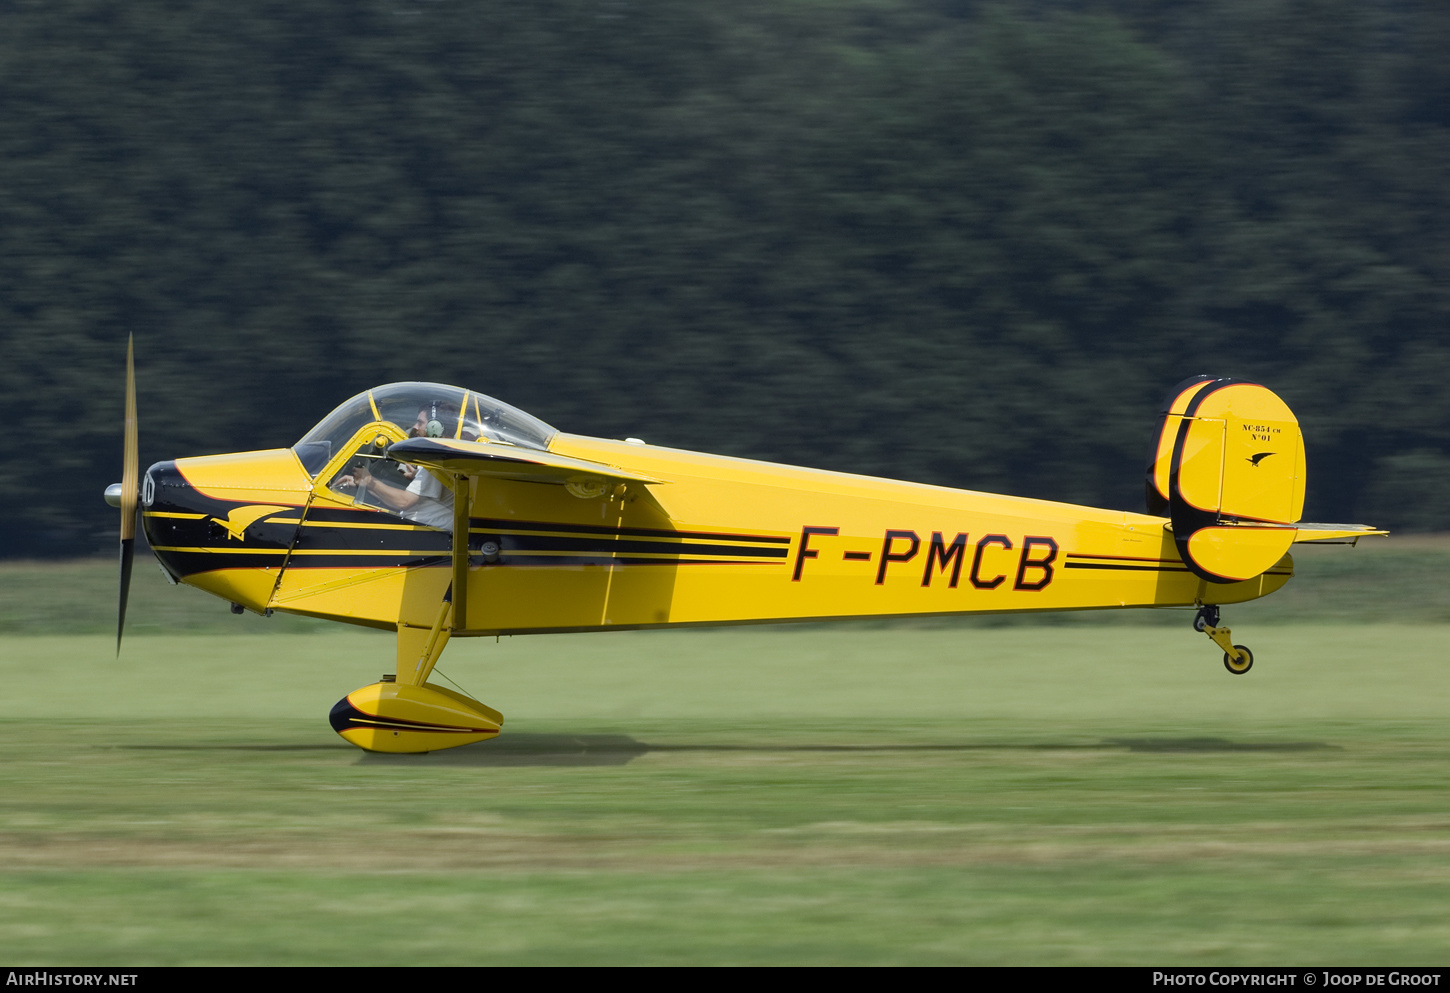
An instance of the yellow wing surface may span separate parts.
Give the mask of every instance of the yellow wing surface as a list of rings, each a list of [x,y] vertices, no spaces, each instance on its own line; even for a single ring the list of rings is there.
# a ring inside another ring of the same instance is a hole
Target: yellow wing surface
[[[657,483],[662,481],[613,466],[553,453],[503,444],[446,439],[411,439],[391,445],[389,453],[395,460],[437,469],[449,473],[490,479],[561,483],[606,480],[621,482]]]

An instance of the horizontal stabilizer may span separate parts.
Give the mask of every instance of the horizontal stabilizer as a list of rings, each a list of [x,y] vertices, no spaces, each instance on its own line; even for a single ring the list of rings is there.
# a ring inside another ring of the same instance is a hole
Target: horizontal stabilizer
[[[1325,543],[1344,543],[1353,544],[1360,538],[1368,536],[1383,536],[1389,533],[1384,530],[1380,530],[1368,525],[1337,524],[1325,523],[1300,523],[1296,525],[1297,533],[1294,543],[1320,542]]]
[[[415,438],[396,443],[389,448],[389,456],[397,461],[419,465],[457,475],[564,484],[585,479],[602,479],[658,485],[665,481],[604,464],[511,445],[435,438]]]

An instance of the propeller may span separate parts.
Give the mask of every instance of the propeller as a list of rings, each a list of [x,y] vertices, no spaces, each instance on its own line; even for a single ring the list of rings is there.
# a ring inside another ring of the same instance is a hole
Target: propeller
[[[124,624],[133,562],[138,495],[138,434],[133,349],[134,343],[133,336],[128,336],[124,433],[124,450],[123,477],[120,485],[119,504],[121,515],[120,542],[120,576],[117,639],[117,658],[119,654]]]

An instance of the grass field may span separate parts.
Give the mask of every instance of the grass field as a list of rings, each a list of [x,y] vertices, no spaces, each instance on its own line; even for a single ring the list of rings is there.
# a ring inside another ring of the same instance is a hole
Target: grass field
[[[190,590],[138,588],[135,631],[117,663],[105,604],[77,608],[65,634],[44,633],[69,595],[115,597],[108,563],[0,566],[0,962],[19,964],[1244,964],[1445,965],[1450,958],[1450,682],[1449,543],[1427,539],[1367,549],[1310,549],[1290,589],[1225,615],[1258,660],[1249,676],[1232,677],[1183,612],[1115,625],[1111,615],[1022,627],[982,621],[619,633],[458,642],[443,659],[445,673],[509,718],[499,741],[421,757],[366,756],[333,735],[324,716],[336,698],[392,669],[389,637],[291,619],[240,617]],[[164,607],[176,634],[152,626]]]

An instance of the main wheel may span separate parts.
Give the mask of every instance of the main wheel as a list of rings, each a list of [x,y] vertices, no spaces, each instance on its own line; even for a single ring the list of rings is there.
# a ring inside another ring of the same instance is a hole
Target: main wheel
[[[1228,653],[1224,655],[1224,666],[1230,673],[1238,675],[1247,673],[1253,665],[1253,657],[1252,652],[1242,645],[1233,646],[1244,654],[1242,661],[1235,660],[1234,656]]]

